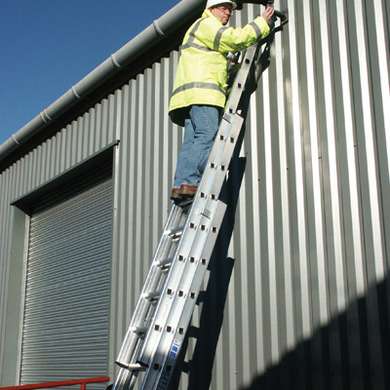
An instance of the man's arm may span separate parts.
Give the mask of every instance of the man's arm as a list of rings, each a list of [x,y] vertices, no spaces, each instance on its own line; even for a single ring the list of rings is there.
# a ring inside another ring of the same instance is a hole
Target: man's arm
[[[211,18],[206,19],[202,22],[203,26],[196,33],[196,38],[203,42],[208,48],[225,54],[229,52],[234,52],[242,50],[254,44],[259,40],[265,37],[269,34],[270,29],[268,22],[272,17],[274,10],[272,6],[266,7],[261,16],[254,19],[255,20],[242,28],[224,27]]]

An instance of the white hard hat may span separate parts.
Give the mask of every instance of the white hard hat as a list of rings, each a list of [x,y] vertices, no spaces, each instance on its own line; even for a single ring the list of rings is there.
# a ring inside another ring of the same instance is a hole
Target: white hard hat
[[[238,5],[234,2],[230,0],[208,0],[206,5],[206,9],[207,9],[214,6],[222,4],[226,4],[227,3],[232,5],[232,6],[234,10],[237,6]]]

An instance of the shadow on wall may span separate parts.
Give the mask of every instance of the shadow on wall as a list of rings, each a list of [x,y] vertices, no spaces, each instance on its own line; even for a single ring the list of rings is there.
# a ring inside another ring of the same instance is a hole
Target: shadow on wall
[[[250,385],[239,388],[242,390],[390,390],[390,322],[388,317],[390,305],[390,280],[387,278],[379,284],[370,288],[366,295],[349,304],[347,310],[333,318],[327,325],[315,331],[310,338],[296,345],[294,349],[284,355],[277,364],[267,367],[265,371],[253,379]],[[236,157],[234,167],[231,171],[231,175],[222,192],[224,199],[228,207],[210,264],[210,277],[207,289],[200,297],[200,301],[203,305],[199,328],[190,328],[177,363],[170,390],[178,389],[181,374],[185,372],[188,376],[188,390],[206,390],[210,388],[216,349],[223,321],[224,308],[235,259],[227,257],[229,244],[232,234],[239,191],[245,168],[245,159]],[[184,362],[184,355],[187,348],[189,336],[196,339],[196,344],[192,359],[189,363]]]
[[[239,388],[242,390],[390,390],[390,324],[388,316],[389,285],[390,281],[388,278],[381,283],[369,289],[366,295],[351,304],[345,312],[332,319],[330,323],[314,333],[311,338],[297,345],[275,365],[267,367],[266,371],[253,379],[250,385]],[[210,388],[215,353],[222,325],[224,305],[234,261],[229,257],[214,262],[208,288],[205,295],[204,305],[199,329],[189,331],[188,337],[195,337],[197,341],[192,361],[188,364],[179,361],[174,383],[170,390],[177,389],[179,375],[183,371],[188,373],[189,383],[188,390],[205,390]]]
[[[390,390],[390,325],[388,315],[389,287],[389,281],[387,277],[384,281],[370,288],[365,296],[360,298],[349,305],[346,311],[334,318],[325,326],[316,331],[311,338],[297,345],[292,351],[288,353],[275,365],[267,368],[265,372],[255,378],[249,386],[240,388],[243,390],[266,390],[270,389],[291,390],[329,390]]]

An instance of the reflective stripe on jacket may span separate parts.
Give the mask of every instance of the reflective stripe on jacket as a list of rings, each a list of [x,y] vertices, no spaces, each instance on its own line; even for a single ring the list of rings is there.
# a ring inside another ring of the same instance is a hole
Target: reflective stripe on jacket
[[[169,108],[170,115],[173,122],[183,126],[183,121],[180,114],[181,110],[192,105],[210,105],[220,107],[224,107],[226,99],[227,82],[228,78],[227,67],[227,56],[229,52],[236,52],[244,49],[252,45],[262,38],[268,35],[270,29],[264,18],[258,17],[252,22],[242,28],[225,27],[209,10],[205,10],[201,18],[196,21],[189,29],[185,35],[180,51],[180,57]]]

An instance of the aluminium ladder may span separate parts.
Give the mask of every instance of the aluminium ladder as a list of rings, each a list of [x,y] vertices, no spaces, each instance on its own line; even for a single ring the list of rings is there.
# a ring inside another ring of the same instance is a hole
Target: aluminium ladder
[[[250,95],[256,88],[258,79],[269,63],[269,51],[275,32],[281,30],[288,18],[279,12],[274,12],[282,21],[266,39],[266,48],[261,52],[262,42],[247,49],[244,54],[240,67],[233,84],[222,120],[203,175],[194,199],[190,204],[173,205],[154,256],[153,260],[116,362],[120,367],[113,385],[113,390],[122,390],[133,389],[140,373],[140,390],[164,390],[168,387],[178,355],[181,349],[211,256],[226,209],[226,204],[219,200],[220,191],[224,182],[233,153],[242,130]]]

